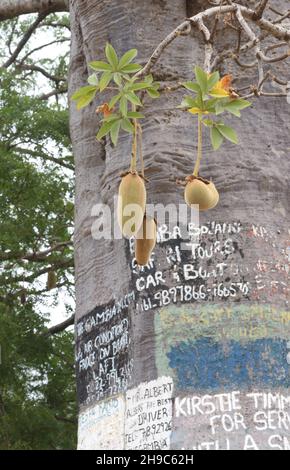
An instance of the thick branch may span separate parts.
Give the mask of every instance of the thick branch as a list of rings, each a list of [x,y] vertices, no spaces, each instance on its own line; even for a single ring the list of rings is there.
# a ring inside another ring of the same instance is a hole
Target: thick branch
[[[260,29],[269,32],[274,37],[281,40],[288,41],[290,40],[290,30],[280,25],[275,24],[270,21],[263,18],[263,17],[256,19],[256,12],[251,9],[232,2],[228,5],[226,5],[210,8],[201,12],[186,20],[179,25],[171,32],[165,38],[156,48],[145,65],[134,77],[142,77],[148,73],[163,53],[164,49],[178,37],[182,35],[189,34],[191,29],[191,26],[200,29],[200,25],[204,23],[204,21],[209,19],[218,14],[233,13],[240,12],[244,17],[258,25]]]
[[[41,158],[41,159],[54,162],[54,163],[70,170],[74,171],[74,167],[73,164],[68,163],[66,159],[67,158],[57,158],[47,154],[41,153],[37,151],[26,148],[24,148],[16,146],[10,147],[11,148],[16,152],[26,155],[24,154],[29,155],[36,158]],[[57,90],[55,90],[52,92],[40,96],[39,99],[43,99],[41,100],[47,99],[51,96],[67,92],[67,87],[62,87]]]
[[[73,315],[64,321],[60,323],[49,328],[47,332],[46,333],[47,336],[53,335],[55,334],[63,331],[70,326],[74,324],[75,315],[73,313]]]
[[[268,2],[268,0],[261,0],[257,7],[255,11],[252,19],[255,21],[262,18],[264,11],[267,6]]]
[[[71,31],[71,29],[69,25],[65,23],[59,22],[52,22],[46,21],[48,22],[43,22],[41,26],[56,28],[65,28]]]
[[[44,13],[40,13],[37,18],[31,25],[25,33],[19,42],[15,50],[12,54],[11,56],[3,65],[4,68],[8,68],[16,59],[20,53],[23,48],[29,40],[32,35],[38,26],[41,22],[46,16],[46,14]]]
[[[61,39],[54,40],[50,42],[34,48],[28,52],[27,53],[24,57],[21,58],[20,63],[20,64],[24,63],[27,59],[29,57],[34,53],[42,49],[50,46],[54,44],[61,43],[65,42],[70,41],[70,38],[59,38]]]
[[[66,79],[65,77],[60,77],[52,75],[43,68],[42,67],[31,64],[17,64],[16,67],[21,70],[28,70],[34,72],[38,72],[45,76],[47,78],[53,81],[58,84],[59,82],[63,82],[67,80]]]
[[[33,282],[34,280],[42,275],[47,273],[53,269],[74,267],[74,259],[72,258],[67,258],[62,260],[56,261],[50,265],[46,267],[27,276],[23,275],[16,276],[8,279],[4,279],[4,282],[1,281],[1,285],[9,283],[24,282]]]
[[[51,97],[56,96],[67,93],[68,89],[67,85],[66,85],[59,88],[54,89],[47,93],[45,93],[39,96],[39,99],[42,100],[47,100]],[[66,164],[60,163],[60,165],[65,166],[68,168],[73,170],[73,166],[68,165]],[[59,159],[54,159],[57,160]]]
[[[64,242],[59,242],[47,249],[42,251],[25,253],[16,252],[11,252],[5,253],[7,252],[1,253],[0,251],[0,261],[18,260],[41,261],[46,260],[48,255],[55,251],[62,251],[65,247],[70,246],[72,246],[72,241],[68,241]]]
[[[48,14],[53,12],[64,11],[68,11],[69,7],[69,1],[67,0],[8,0],[1,0],[0,5],[0,21],[1,21],[15,17],[25,14],[34,13],[43,13]]]

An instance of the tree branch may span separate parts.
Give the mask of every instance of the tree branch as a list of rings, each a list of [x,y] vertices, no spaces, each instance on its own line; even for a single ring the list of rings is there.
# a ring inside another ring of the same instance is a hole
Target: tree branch
[[[25,64],[17,63],[16,67],[21,70],[27,70],[35,72],[38,72],[45,76],[47,78],[53,81],[58,84],[58,83],[66,81],[66,78],[64,77],[58,77],[51,74],[44,69],[42,67],[31,64]]]
[[[254,14],[252,19],[255,21],[261,19],[263,15],[264,11],[267,6],[268,2],[268,0],[261,0],[256,9],[255,10]]]
[[[41,26],[56,28],[65,28],[71,31],[71,29],[69,25],[65,23],[59,22],[52,22],[46,21],[41,24]]]
[[[0,7],[0,21],[6,20],[15,17],[25,14],[34,13],[43,13],[48,14],[53,12],[64,11],[68,11],[69,7],[69,1],[67,0],[8,0],[1,0]]]
[[[73,267],[74,265],[74,259],[72,258],[67,258],[62,260],[56,261],[48,266],[27,276],[23,275],[19,275],[14,277],[10,277],[9,279],[4,279],[4,282],[0,282],[1,285],[9,283],[24,282],[33,282],[34,280],[42,275],[47,273],[53,269],[54,270],[61,268],[66,268]],[[4,277],[3,274],[2,277]]]
[[[67,85],[57,88],[41,95],[39,97],[40,100],[46,100],[53,96],[58,96],[58,95],[67,93],[68,89]],[[73,167],[63,164],[64,167],[65,166],[68,168],[73,170]],[[61,164],[62,166],[62,163],[60,163]],[[56,160],[58,160],[57,158]]]
[[[41,261],[45,260],[47,256],[48,255],[55,251],[62,251],[65,247],[74,245],[73,244],[73,242],[69,240],[70,241],[60,242],[55,244],[49,248],[45,250],[36,252],[24,253],[17,253],[13,252],[3,253],[0,252],[0,261],[17,260]]]
[[[190,34],[191,27],[196,27],[200,29],[201,22],[208,20],[214,16],[228,13],[235,13],[239,10],[242,15],[249,20],[253,21],[261,30],[266,31],[276,38],[285,41],[290,41],[290,31],[285,27],[275,24],[270,21],[263,18],[263,17],[256,19],[256,12],[253,10],[231,1],[229,5],[216,6],[205,10],[184,21],[165,37],[161,43],[155,49],[147,62],[141,70],[135,74],[135,77],[141,77],[147,74],[158,60],[162,54],[165,48],[166,48],[178,37],[182,35]],[[256,45],[256,38],[250,41]],[[247,34],[250,31],[246,31]]]
[[[65,42],[70,41],[70,38],[59,38],[61,39],[54,40],[50,42],[37,47],[31,50],[23,57],[21,59],[19,63],[21,64],[25,62],[25,60],[35,52],[36,52],[46,47],[48,47],[52,45],[57,43],[61,43]]]
[[[25,33],[19,42],[15,50],[12,54],[10,58],[2,65],[3,68],[7,68],[14,62],[25,45],[27,43],[34,32],[43,19],[48,15],[44,13],[40,13],[37,18],[31,25]]]
[[[46,336],[50,336],[58,333],[63,331],[70,326],[74,324],[75,315],[73,313],[73,315],[64,321],[60,323],[49,328],[48,329],[45,333]]]
[[[42,158],[40,159],[51,161],[61,166],[70,170],[74,171],[74,166],[68,163],[67,162],[65,158],[57,158],[47,154],[42,154],[34,150],[29,149],[16,146],[10,146],[9,149],[12,149],[21,154],[26,154],[36,158]],[[46,95],[42,95],[38,98],[40,99],[46,99],[50,96],[61,93],[66,93],[67,89],[67,86],[66,88],[62,88],[57,91],[51,92]]]

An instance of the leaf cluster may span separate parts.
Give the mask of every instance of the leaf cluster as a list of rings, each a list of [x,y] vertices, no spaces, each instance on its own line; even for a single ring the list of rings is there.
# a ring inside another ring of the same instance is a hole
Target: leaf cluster
[[[202,124],[210,128],[211,141],[214,150],[218,150],[225,138],[236,145],[238,142],[238,138],[234,129],[224,123],[222,120],[213,118],[227,112],[237,117],[241,117],[241,111],[252,104],[244,99],[238,97],[235,92],[231,90],[230,83],[230,77],[227,76],[221,79],[218,71],[211,74],[206,73],[204,70],[197,66],[194,68],[196,81],[188,81],[182,84],[185,88],[194,94],[184,96],[179,108],[184,109],[193,114],[197,114],[202,116]]]
[[[144,115],[140,112],[136,111],[136,107],[143,107],[142,102],[138,93],[144,91],[152,98],[157,98],[159,95],[158,89],[160,84],[154,81],[152,75],[148,75],[140,79],[136,74],[142,69],[141,65],[132,62],[137,55],[137,50],[133,49],[129,50],[119,59],[115,50],[111,44],[107,43],[105,49],[105,53],[107,61],[94,61],[89,64],[90,68],[95,72],[88,77],[88,85],[80,88],[72,95],[72,99],[76,101],[77,110],[90,104],[94,99],[97,94],[109,90],[115,92],[108,103],[108,111],[102,120],[102,124],[97,135],[98,140],[109,134],[114,145],[116,145],[118,140],[120,129],[130,133],[134,133],[134,120],[144,118]]]

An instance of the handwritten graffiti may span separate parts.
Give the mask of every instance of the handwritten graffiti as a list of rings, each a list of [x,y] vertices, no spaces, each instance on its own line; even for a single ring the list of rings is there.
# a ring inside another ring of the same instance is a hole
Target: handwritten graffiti
[[[130,354],[130,319],[128,311],[128,306],[124,302],[119,304],[119,310],[113,302],[108,306],[102,306],[100,307],[83,318],[77,328],[79,335],[77,339],[76,350],[76,359],[78,382],[78,393],[80,403],[90,404],[92,402],[116,394],[127,389],[131,374],[133,365],[133,361]],[[133,297],[127,297],[127,301]]]
[[[172,438],[175,448],[180,448],[199,450],[231,450],[235,449],[250,450],[270,449],[285,450],[290,450],[290,396],[280,392],[275,393],[256,391],[247,393],[240,390],[236,390],[225,393],[185,396],[177,396],[174,401],[173,422],[174,422]],[[183,442],[178,433],[174,433],[174,430],[183,427]],[[195,433],[189,432],[194,422]]]

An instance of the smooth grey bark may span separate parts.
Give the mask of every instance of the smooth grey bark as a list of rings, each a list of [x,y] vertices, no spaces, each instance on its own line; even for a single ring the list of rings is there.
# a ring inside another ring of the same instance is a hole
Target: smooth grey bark
[[[289,202],[289,158],[289,106],[286,99],[269,99],[255,100],[253,107],[245,112],[241,121],[237,120],[233,123],[239,134],[240,146],[225,144],[218,153],[213,152],[207,138],[204,145],[201,173],[204,177],[212,178],[220,193],[220,203],[212,211],[200,214],[200,224],[205,225],[213,221],[230,224],[234,222],[241,222],[244,231],[234,239],[235,250],[230,259],[232,265],[237,265],[242,279],[252,286],[251,295],[237,301],[215,299],[203,302],[191,302],[184,307],[181,301],[175,305],[176,324],[172,319],[170,307],[151,309],[141,314],[130,308],[130,354],[134,365],[128,388],[155,381],[170,373],[174,383],[174,397],[222,393],[234,390],[241,385],[246,418],[251,422],[253,410],[245,391],[261,390],[287,394],[288,379],[277,381],[273,369],[266,369],[259,358],[255,366],[247,366],[246,390],[241,369],[247,353],[253,358],[260,354],[255,348],[269,347],[270,357],[281,339],[282,369],[287,372],[285,335],[289,335],[289,321],[285,321],[284,334],[280,323],[274,327],[267,313],[268,306],[275,308],[275,315],[288,309],[287,275],[288,231],[287,213]],[[91,215],[92,205],[101,202],[113,207],[113,197],[117,192],[120,172],[128,168],[131,149],[130,137],[122,135],[115,150],[107,140],[104,145],[95,140],[98,124],[95,112],[98,101],[78,113],[71,103],[71,134],[74,150],[76,170],[75,256],[76,268],[76,318],[78,322],[97,307],[106,305],[128,293],[139,275],[132,275],[128,253],[128,242],[124,240],[93,240],[91,228],[94,219]],[[89,61],[102,57],[106,41],[111,42],[120,55],[133,46],[137,48],[139,61],[143,64],[162,38],[187,16],[191,2],[162,0],[158,1],[70,0],[72,39],[69,95],[86,82]],[[176,186],[175,179],[192,173],[196,151],[195,125],[192,117],[175,109],[183,92],[166,94],[154,102],[147,100],[145,105],[146,117],[143,128],[143,141],[146,175],[150,181],[147,187],[148,203],[183,203],[182,190]],[[199,36],[178,39],[164,54],[153,71],[158,80],[170,81],[176,78],[192,78],[192,64],[202,64],[203,47]],[[177,449],[184,447],[190,449],[199,443],[214,438],[208,430],[208,422],[202,415],[197,421],[192,417],[174,416],[170,448]],[[235,313],[241,304],[246,311],[256,311],[259,305],[264,313],[248,321],[254,329],[265,328],[264,336],[255,330],[255,341],[246,343],[244,337],[230,336],[233,328],[247,328],[246,313],[242,313],[240,321]],[[207,338],[216,334],[225,339],[213,340],[202,355],[215,351],[217,356],[215,361],[205,357],[198,366],[198,354],[192,362],[192,369],[199,367],[198,374],[208,376],[214,367],[215,376],[203,386],[203,377],[187,379],[184,367],[190,376],[190,354],[208,346]],[[215,323],[205,331],[197,330],[212,309],[232,309],[231,319]],[[170,286],[170,268],[165,262],[164,250],[161,245],[156,248],[156,264],[166,274],[166,288]],[[116,431],[108,430],[110,444],[99,441],[97,447],[120,446],[116,416]],[[263,433],[254,428],[253,434],[260,448],[269,448],[268,430]],[[235,448],[243,447],[245,430],[242,426],[233,436],[231,446]],[[80,415],[100,401],[93,397],[88,401],[81,400]],[[220,32],[221,48],[231,44],[231,35]],[[232,355],[233,374],[225,375],[224,369],[229,368],[226,350]],[[259,261],[265,267],[264,281],[268,287],[261,289]],[[223,439],[229,435],[224,429],[220,434],[221,446],[227,445]],[[251,239],[253,226],[264,228]],[[223,238],[215,235],[207,243],[215,242]],[[118,394],[110,393],[103,397],[127,394],[125,389]],[[281,10],[286,10],[287,1],[280,1]],[[240,72],[241,83],[248,72]],[[264,360],[276,364],[274,356]],[[284,435],[289,438],[289,431],[283,429]],[[219,345],[223,354],[218,358]],[[221,73],[229,71],[225,66]],[[192,326],[192,315],[196,322]],[[130,446],[124,437],[126,446]]]

